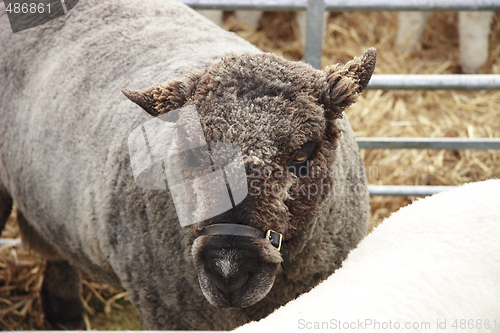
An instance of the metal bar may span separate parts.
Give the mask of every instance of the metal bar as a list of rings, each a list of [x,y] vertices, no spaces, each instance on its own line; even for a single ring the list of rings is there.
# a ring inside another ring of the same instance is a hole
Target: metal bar
[[[323,38],[323,25],[325,6],[324,0],[308,0],[308,5],[306,21],[306,36],[304,61],[317,69],[321,69],[322,42]]]
[[[325,0],[326,10],[333,11],[420,11],[424,10],[430,11],[487,10],[500,11],[500,2],[497,0]],[[306,10],[307,6],[307,0],[180,0],[184,3],[196,9],[246,10],[250,9],[271,10]]]
[[[450,11],[483,10],[500,10],[500,2],[497,0],[326,0],[326,4],[327,10],[344,11],[425,11]]]
[[[495,0],[389,0],[271,0],[180,0],[195,9],[245,10],[257,9],[266,10],[307,10],[306,32],[304,58],[305,62],[310,64],[317,69],[321,68],[323,24],[323,17],[322,13],[326,10],[349,11],[358,11],[389,10],[395,11],[408,10],[500,10],[500,1]],[[440,84],[434,79],[428,84],[412,84],[413,80],[403,85],[398,82],[404,78],[394,78],[387,83],[371,89],[425,89],[429,87],[433,89],[463,89],[455,88],[456,84],[435,88]],[[468,89],[496,89],[494,88],[481,88],[485,85],[468,87],[467,83],[457,83],[461,87],[465,85]],[[377,86],[373,82],[371,86]]]
[[[361,137],[357,139],[359,149],[434,149],[457,150],[473,149],[477,150],[500,149],[500,138],[416,138],[394,137]]]
[[[489,10],[500,11],[500,1],[494,0],[348,0],[181,0],[186,4],[196,9],[212,9],[235,10],[255,9],[268,10],[305,10],[309,8],[307,18],[305,60],[316,68],[320,68],[322,37],[322,10],[339,11],[444,11]],[[423,89],[456,90],[500,90],[500,75],[373,75],[368,89],[417,90]],[[500,139],[479,139],[445,138],[436,139],[428,138],[358,138],[358,146],[362,149],[448,149],[452,150],[471,149],[500,149]],[[455,186],[368,186],[370,195],[429,195],[453,188]]]
[[[22,240],[20,239],[10,239],[6,238],[8,239],[0,239],[0,247],[7,246],[19,246],[22,244]]]
[[[428,185],[424,186],[417,186],[395,185],[396,186],[388,185],[369,185],[368,187],[369,195],[374,196],[426,196],[456,188],[456,186],[432,186]]]
[[[466,74],[381,74],[373,75],[367,89],[407,90],[427,90],[431,89],[438,90],[496,90],[500,89],[500,75],[496,74],[468,75]]]
[[[232,10],[307,10],[307,0],[182,0],[180,1],[195,9],[209,9]]]

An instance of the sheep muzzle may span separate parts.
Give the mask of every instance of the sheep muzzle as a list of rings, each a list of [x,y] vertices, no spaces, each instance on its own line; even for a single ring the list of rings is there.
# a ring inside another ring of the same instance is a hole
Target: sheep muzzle
[[[273,286],[276,273],[279,265],[283,260],[278,248],[281,244],[279,234],[272,231],[266,232],[244,225],[225,223],[209,225],[194,242],[192,252],[198,272],[198,276],[201,289],[205,297],[211,304],[224,308],[231,307],[242,308],[250,306],[256,303],[266,296]]]

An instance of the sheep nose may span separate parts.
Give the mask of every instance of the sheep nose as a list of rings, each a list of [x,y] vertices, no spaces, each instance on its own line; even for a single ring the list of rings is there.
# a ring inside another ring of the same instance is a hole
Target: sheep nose
[[[229,307],[237,306],[234,301],[238,298],[238,293],[242,288],[249,278],[252,272],[248,271],[242,271],[235,275],[227,277],[222,275],[215,277],[214,283],[217,289],[223,297],[227,302]]]

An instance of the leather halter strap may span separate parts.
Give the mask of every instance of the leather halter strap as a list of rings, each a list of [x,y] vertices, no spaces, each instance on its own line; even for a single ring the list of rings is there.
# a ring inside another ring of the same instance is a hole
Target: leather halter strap
[[[265,232],[255,228],[245,225],[236,224],[228,223],[221,223],[219,224],[214,224],[206,226],[201,230],[201,235],[231,235],[248,237],[257,238],[264,238],[266,234]]]
[[[288,269],[289,265],[289,261],[286,255],[282,246],[282,234],[270,229],[265,232],[250,226],[238,224],[228,223],[220,223],[206,226],[200,231],[200,235],[229,235],[245,237],[258,238],[265,238],[269,240],[274,247],[276,247],[283,257],[282,266],[284,269]]]

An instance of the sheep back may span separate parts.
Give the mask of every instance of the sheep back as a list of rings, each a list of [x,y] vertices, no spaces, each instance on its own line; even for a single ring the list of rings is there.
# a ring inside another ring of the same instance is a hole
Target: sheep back
[[[65,260],[101,281],[122,286],[128,290],[146,328],[163,328],[231,329],[248,321],[261,318],[277,307],[307,290],[333,272],[347,253],[365,235],[368,206],[364,171],[351,128],[346,118],[335,120],[341,133],[336,152],[336,167],[343,176],[335,180],[339,191],[323,202],[320,216],[307,228],[316,235],[305,240],[292,268],[287,274],[280,272],[268,297],[248,309],[221,309],[208,304],[200,290],[190,248],[194,238],[187,228],[180,227],[168,192],[141,189],[134,182],[128,153],[127,138],[133,129],[152,118],[121,95],[122,88],[141,89],[212,65],[222,57],[234,54],[256,54],[262,51],[230,33],[225,32],[183,5],[171,0],[125,1],[104,2],[89,0],[81,2],[66,15],[41,26],[13,34],[10,29],[4,7],[0,12],[0,187],[5,187],[28,222],[21,226],[26,239],[31,246],[52,260]]]

